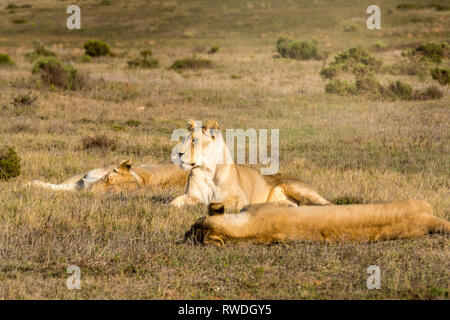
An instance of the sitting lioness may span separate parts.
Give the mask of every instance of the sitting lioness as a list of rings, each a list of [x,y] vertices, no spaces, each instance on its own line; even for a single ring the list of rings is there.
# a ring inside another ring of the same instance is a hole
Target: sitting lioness
[[[126,160],[117,165],[94,169],[85,174],[80,174],[65,180],[58,184],[47,183],[35,180],[29,184],[32,185],[54,190],[76,191],[77,190],[89,190],[95,193],[101,193],[111,191],[119,192],[122,191],[131,191],[140,188],[153,188],[157,187],[164,188],[174,186],[185,186],[188,178],[188,173],[169,161],[166,161],[154,164],[145,164],[131,167],[131,160]]]
[[[263,175],[253,168],[235,164],[219,129],[217,121],[208,121],[203,127],[198,127],[192,120],[188,125],[188,134],[184,136],[182,141],[172,152],[171,160],[185,170],[191,170],[185,194],[174,199],[170,204],[179,207],[189,204],[201,203],[208,204],[212,202],[223,202],[227,209],[240,209],[247,205],[260,203],[273,202],[296,205],[301,204],[326,205],[331,203],[322,197],[311,187],[294,178],[287,177],[279,174],[273,175]]]
[[[437,232],[450,233],[450,223],[444,219],[434,216],[430,204],[424,201],[414,200],[404,200],[382,204],[314,206],[303,206],[299,207],[269,204],[252,205],[236,214],[225,214],[223,204],[213,203],[209,205],[209,216],[198,219],[185,236],[185,240],[192,240],[196,243],[211,243],[223,246],[226,240],[250,240],[262,243],[280,242],[292,240],[313,241],[372,241],[411,238]]]

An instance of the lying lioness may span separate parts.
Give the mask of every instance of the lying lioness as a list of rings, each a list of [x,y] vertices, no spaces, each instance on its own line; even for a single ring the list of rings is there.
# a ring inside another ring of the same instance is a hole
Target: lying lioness
[[[327,205],[331,203],[322,197],[311,187],[294,178],[287,177],[279,174],[273,175],[262,175],[256,170],[252,168],[235,164],[219,129],[217,121],[209,121],[203,126],[199,127],[195,122],[191,122],[188,126],[189,133],[185,136],[180,144],[172,151],[172,161],[180,165],[184,170],[191,170],[185,194],[174,199],[170,204],[179,207],[189,204],[201,203],[208,204],[212,202],[223,202],[227,209],[240,209],[247,205],[260,203],[273,202],[295,205],[302,204]]]
[[[225,214],[223,204],[217,203],[209,204],[209,216],[198,219],[185,236],[185,240],[191,239],[196,243],[206,243],[223,244],[228,240],[250,240],[263,243],[277,242],[293,240],[314,241],[369,241],[399,239],[416,237],[436,232],[450,233],[450,223],[444,219],[434,216],[430,204],[424,201],[414,200],[404,200],[382,204],[315,206],[282,206],[274,204],[263,204],[250,206],[236,214]]]
[[[159,187],[164,188],[174,186],[185,186],[188,178],[188,173],[169,161],[166,161],[154,164],[145,164],[131,167],[131,160],[126,160],[117,165],[94,169],[85,174],[80,174],[65,180],[58,184],[47,183],[35,180],[29,184],[32,185],[54,190],[64,190],[68,191],[83,190],[89,190],[95,193],[99,193],[111,191],[119,192],[122,191],[131,191],[140,188],[150,188]]]

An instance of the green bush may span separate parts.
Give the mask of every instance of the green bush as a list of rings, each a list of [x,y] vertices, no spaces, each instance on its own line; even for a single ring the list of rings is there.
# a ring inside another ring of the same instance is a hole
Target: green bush
[[[409,84],[401,82],[402,81],[397,81],[395,82],[390,84],[389,88],[388,86],[388,91],[391,97],[395,99],[407,100],[411,99],[413,94],[413,90],[411,86]]]
[[[340,53],[334,57],[334,61],[329,64],[331,65],[342,66],[343,70],[346,71],[352,69],[359,64],[365,65],[371,71],[378,72],[380,69],[382,64],[382,60],[377,59],[371,55],[368,51],[360,47],[353,47],[349,49]]]
[[[357,77],[361,77],[366,75],[371,72],[376,72],[380,71],[383,62],[369,54],[366,50],[359,47],[353,47],[336,55],[333,60],[328,66],[323,68],[320,72],[320,76],[324,79],[332,79],[341,71],[352,71]]]
[[[414,94],[413,99],[416,100],[429,100],[440,99],[444,96],[443,92],[437,87],[435,86],[431,86],[426,89],[422,91],[416,91]]]
[[[91,56],[85,54],[81,57],[82,61],[82,62],[87,63],[89,63],[91,60]]]
[[[433,79],[439,82],[442,86],[447,85],[450,83],[450,69],[448,68],[435,68],[430,70],[431,75]]]
[[[450,53],[450,49],[449,45],[445,42],[427,42],[422,44],[417,48],[415,50],[415,54],[419,54],[423,56],[425,58],[437,63],[441,63],[442,62],[442,58],[448,58]]]
[[[140,53],[143,58],[138,58],[127,61],[128,67],[131,68],[135,68],[139,67],[144,68],[156,68],[159,66],[159,62],[157,59],[151,58],[149,57],[152,55],[152,51],[148,50],[145,50],[140,52]]]
[[[14,67],[16,65],[14,61],[11,59],[9,55],[0,53],[0,67]]]
[[[342,68],[343,67],[334,65],[332,66],[325,67],[320,71],[320,75],[322,79],[332,79],[336,77],[339,72]]]
[[[214,54],[219,51],[219,46],[212,46],[208,52],[210,54]]]
[[[13,147],[5,145],[0,147],[0,180],[7,180],[11,178],[15,177],[19,175],[21,170],[21,158],[17,154]]]
[[[358,90],[355,84],[349,82],[345,80],[337,79],[333,79],[326,85],[325,90],[326,92],[331,94],[346,95],[354,95],[358,93]]]
[[[373,75],[368,75],[364,77],[362,77],[357,79],[355,84],[357,88],[360,93],[367,94],[376,97],[382,95],[384,92],[384,88]]]
[[[37,59],[33,67],[32,72],[34,74],[40,74],[42,80],[45,84],[50,85],[61,88],[66,89],[74,90],[79,89],[84,85],[84,78],[79,75],[76,68],[70,64],[66,64],[57,58],[51,57],[42,57]]]
[[[355,204],[359,204],[363,203],[361,199],[359,198],[353,197],[349,197],[345,196],[343,197],[339,197],[332,200],[332,203],[336,205],[346,205]]]
[[[172,63],[171,69],[177,70],[186,69],[193,69],[212,68],[213,64],[211,60],[193,57],[191,58],[186,58],[174,61],[173,65]]]
[[[419,9],[419,6],[415,5],[417,4],[409,3],[404,3],[402,4],[398,4],[396,8],[400,10],[406,10],[415,9]]]
[[[279,37],[276,45],[278,53],[283,57],[286,58],[301,60],[307,60],[314,59],[318,60],[322,58],[319,54],[316,41],[295,41],[287,37]]]
[[[153,54],[151,50],[144,50],[140,52],[140,55],[145,59],[146,59],[152,56],[152,54]]]
[[[22,19],[21,18],[17,19],[13,19],[12,22],[15,24],[24,24],[28,21],[26,19]]]
[[[26,57],[33,61],[37,59],[37,58],[41,56],[48,57],[52,57],[56,56],[56,54],[50,50],[49,50],[39,41],[35,41],[34,44],[34,51],[31,52],[26,54]]]
[[[103,41],[93,40],[94,41],[89,41],[84,44],[85,54],[90,56],[93,57],[98,57],[102,56],[111,55],[111,53],[109,45]]]

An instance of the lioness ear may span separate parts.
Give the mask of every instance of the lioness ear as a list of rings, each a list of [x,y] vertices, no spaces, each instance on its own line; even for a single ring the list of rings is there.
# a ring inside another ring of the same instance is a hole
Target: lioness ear
[[[126,171],[129,171],[131,167],[131,160],[125,160],[120,163],[119,168]]]
[[[211,135],[213,139],[217,136],[218,132],[219,126],[218,122],[214,120],[209,120],[203,128],[204,132],[206,132]]]
[[[207,122],[205,126],[206,130],[211,129],[217,129],[217,130],[219,129],[219,125],[217,121],[215,120],[211,120],[207,121]]]
[[[187,126],[188,130],[188,131],[192,131],[193,130],[195,125],[195,121],[192,119],[191,118],[188,122]]]
[[[208,207],[208,213],[210,216],[223,214],[225,209],[225,207],[223,203],[210,203]]]

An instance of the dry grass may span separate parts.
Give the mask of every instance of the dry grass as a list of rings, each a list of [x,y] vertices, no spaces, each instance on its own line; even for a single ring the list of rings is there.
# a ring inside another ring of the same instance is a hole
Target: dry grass
[[[22,171],[19,177],[0,183],[0,297],[18,299],[41,298],[137,298],[279,298],[283,299],[322,298],[397,298],[449,299],[450,242],[448,236],[434,236],[411,240],[361,244],[292,243],[267,246],[237,244],[221,249],[213,247],[194,247],[177,243],[193,222],[205,212],[202,206],[178,210],[168,207],[167,202],[184,190],[175,190],[96,196],[89,193],[56,193],[23,187],[25,183],[34,179],[56,182],[91,169],[130,159],[135,163],[147,163],[167,159],[174,143],[169,140],[172,130],[185,127],[187,119],[218,119],[223,128],[280,128],[280,171],[295,176],[310,184],[329,199],[347,197],[367,202],[414,198],[428,200],[439,216],[449,219],[450,123],[448,108],[450,98],[448,86],[441,88],[445,96],[439,100],[411,101],[375,101],[362,96],[343,96],[325,94],[325,83],[319,75],[324,61],[298,61],[273,58],[278,34],[309,34],[318,40],[320,50],[331,51],[330,56],[356,45],[371,46],[382,39],[388,49],[372,53],[391,65],[400,59],[400,45],[449,38],[449,12],[426,9],[409,12],[394,9],[396,4],[383,0],[383,30],[371,31],[365,30],[365,8],[342,1],[336,4],[321,0],[314,7],[310,2],[266,1],[264,5],[233,1],[225,6],[203,1],[183,2],[113,2],[103,7],[97,1],[83,1],[83,10],[89,10],[94,18],[83,20],[84,33],[69,32],[50,22],[68,6],[63,1],[44,0],[0,20],[0,44],[16,63],[16,68],[0,69],[0,144],[13,145],[22,160]],[[36,30],[50,49],[90,78],[91,85],[75,92],[38,86],[31,80],[32,63],[24,55],[32,50]],[[175,60],[190,56],[201,46],[208,48],[213,44],[221,47],[214,55],[196,52],[196,57],[211,60],[217,67],[212,69],[184,70],[182,74],[169,69]],[[101,57],[82,64],[83,42],[100,36],[111,45],[117,57]],[[128,69],[127,61],[149,45],[148,30],[153,35],[151,49],[162,67],[157,69]],[[431,80],[430,74],[425,82],[415,75],[393,75],[385,73],[377,77],[383,86],[400,79],[418,90],[425,90]],[[71,263],[82,269],[82,290],[72,291],[66,288],[66,268]],[[103,135],[116,142],[116,148],[83,148],[82,138]],[[380,266],[382,274],[382,290],[368,290],[366,268],[374,264]],[[36,97],[29,112],[17,111],[13,101],[25,95]],[[359,32],[343,32],[345,25],[360,23]],[[27,19],[27,24],[13,24],[10,19]],[[0,10],[1,18],[10,15],[7,10]],[[123,23],[116,25],[118,11]]]

